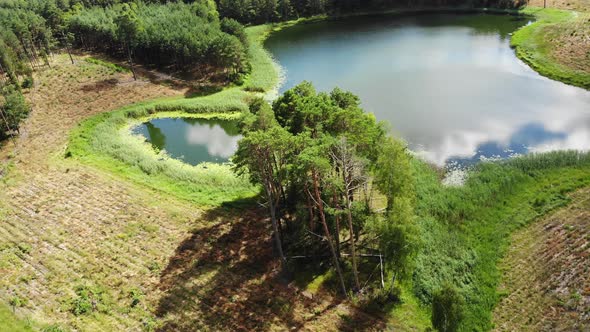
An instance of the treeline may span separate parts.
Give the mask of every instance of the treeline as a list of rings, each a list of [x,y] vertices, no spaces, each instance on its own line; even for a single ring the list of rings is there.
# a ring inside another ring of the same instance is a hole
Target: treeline
[[[288,91],[271,106],[261,100],[254,102],[243,120],[243,136],[233,161],[238,174],[247,174],[253,183],[260,185],[271,222],[274,247],[285,269],[294,273],[310,269],[317,269],[325,263],[331,263],[338,287],[344,295],[372,291],[380,298],[395,295],[397,282],[410,275],[412,260],[419,241],[413,216],[414,188],[409,156],[403,144],[389,137],[383,125],[361,109],[359,99],[351,93],[336,89],[329,93],[318,93],[310,83],[303,83]],[[370,273],[381,269],[382,273]]]
[[[455,6],[468,7],[518,8],[526,4],[526,0],[406,0],[215,0],[221,17],[233,18],[243,23],[260,24],[258,23],[279,21],[321,14],[336,14],[372,10],[396,8],[453,7]]]
[[[0,142],[18,133],[21,121],[27,117],[30,109],[21,92],[13,85],[7,85],[1,88],[0,105]]]
[[[103,52],[125,59],[134,60],[161,68],[168,67],[174,70],[191,71],[199,78],[217,75],[222,80],[236,80],[249,69],[246,53],[248,45],[243,26],[230,18],[220,19],[215,2],[211,0],[191,1],[190,5],[179,1],[163,4],[138,1],[38,0],[7,0],[0,3],[0,23],[3,28],[0,32],[0,77],[14,81],[17,77],[30,75],[33,68],[49,64],[48,57],[53,49],[72,46]]]
[[[33,84],[32,71],[37,67],[48,65],[49,61],[48,57],[53,46],[52,34],[46,23],[46,19],[28,7],[36,2],[27,3],[20,1],[6,1],[0,2],[0,50],[0,142],[18,133],[21,121],[29,114],[29,108],[22,93],[20,88],[30,88]]]
[[[105,7],[78,8],[67,21],[67,29],[74,37],[75,46],[122,56],[125,54],[142,62],[160,67],[171,67],[178,70],[193,71],[201,75],[223,72],[225,78],[234,80],[249,69],[246,53],[248,45],[243,26],[235,21],[228,19],[220,19],[214,1],[199,1],[191,4],[171,3],[166,5],[137,3],[117,5]]]
[[[0,83],[5,84],[18,84],[23,80],[31,75],[33,69],[40,66],[48,64],[48,57],[53,46],[52,30],[48,26],[45,18],[29,7],[36,2],[26,3],[19,1],[5,1],[0,4],[0,45]]]

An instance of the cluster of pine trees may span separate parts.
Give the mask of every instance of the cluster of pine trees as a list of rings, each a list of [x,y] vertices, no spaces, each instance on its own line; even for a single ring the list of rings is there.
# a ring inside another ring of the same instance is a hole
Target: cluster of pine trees
[[[381,285],[375,288],[389,293],[400,278],[409,275],[412,258],[417,246],[417,230],[413,219],[414,189],[409,157],[403,144],[389,137],[383,124],[376,122],[375,117],[361,110],[359,98],[338,88],[329,93],[318,93],[310,83],[305,82],[288,91],[271,106],[262,101],[253,102],[250,114],[246,115],[243,124],[243,137],[233,160],[237,173],[249,175],[253,183],[261,185],[272,224],[274,245],[285,269],[302,262],[331,262],[342,294],[364,291],[366,285]],[[379,266],[384,273],[371,273]]]
[[[241,74],[247,72],[249,67],[246,52],[248,46],[243,26],[235,21],[226,19],[220,20],[215,3],[211,1],[199,1],[192,4],[172,3],[166,5],[137,3],[83,9],[79,6],[68,20],[67,25],[68,32],[73,34],[76,46],[122,56],[126,54],[144,63],[164,67],[172,66],[176,70],[193,71],[202,75],[212,72],[223,71],[229,79],[235,79]]]
[[[525,5],[526,0],[216,0],[219,12],[224,17],[233,18],[243,23],[251,23],[256,24],[266,22],[270,22],[321,14],[333,14],[391,8],[428,8],[446,6],[515,8]]]
[[[0,82],[3,84],[18,84],[19,80],[23,79],[31,75],[33,68],[47,64],[53,41],[51,29],[48,26],[44,17],[29,8],[30,4],[26,4],[16,1],[7,1],[0,3],[0,43]]]

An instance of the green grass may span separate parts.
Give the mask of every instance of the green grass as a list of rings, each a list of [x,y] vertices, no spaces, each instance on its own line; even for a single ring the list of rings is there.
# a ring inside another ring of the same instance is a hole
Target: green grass
[[[108,68],[109,69],[114,72],[129,72],[131,71],[127,68],[123,67],[116,64],[104,61],[96,58],[90,57],[84,59],[86,62]]]
[[[552,210],[565,205],[569,202],[567,193],[590,184],[590,154],[564,151],[537,155],[532,155],[498,163],[482,163],[472,171],[466,184],[461,187],[443,187],[433,170],[423,164],[415,163],[418,176],[418,212],[419,224],[422,229],[424,247],[417,258],[417,266],[413,277],[414,293],[424,303],[429,304],[433,293],[447,281],[454,283],[466,300],[466,318],[461,330],[468,331],[481,331],[492,329],[491,313],[499,298],[496,290],[500,280],[501,273],[496,266],[509,244],[510,234],[515,230],[528,224]]]
[[[225,202],[253,196],[258,192],[245,178],[235,176],[229,166],[210,163],[192,166],[164,155],[158,154],[147,144],[140,139],[129,135],[129,126],[149,117],[162,116],[178,117],[183,116],[199,117],[236,118],[239,113],[247,110],[249,101],[255,97],[274,88],[278,82],[278,68],[261,44],[265,36],[273,28],[272,24],[247,28],[248,37],[251,42],[249,53],[252,64],[252,70],[243,86],[231,86],[217,93],[205,96],[165,98],[134,104],[109,113],[97,115],[83,122],[71,134],[66,156],[76,158],[87,164],[93,165],[109,171],[140,184],[189,200],[203,206],[215,206]]]
[[[0,305],[0,323],[2,331],[18,332],[33,331],[34,330],[29,322],[20,319],[16,317],[8,306],[4,305]]]
[[[515,49],[517,56],[531,67],[542,75],[550,78],[587,89],[590,89],[590,72],[576,70],[556,62],[550,55],[553,45],[547,35],[547,28],[570,23],[576,19],[575,12],[565,10],[534,8],[525,8],[521,13],[535,16],[537,21],[516,31],[513,35],[511,40],[511,44]]]

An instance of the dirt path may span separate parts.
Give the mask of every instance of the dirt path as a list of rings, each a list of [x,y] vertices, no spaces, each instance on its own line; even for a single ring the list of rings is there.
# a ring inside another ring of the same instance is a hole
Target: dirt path
[[[513,235],[512,245],[501,265],[504,272],[504,279],[499,291],[506,294],[494,312],[494,321],[498,331],[588,331],[590,327],[590,187],[573,193],[571,205],[552,214]]]

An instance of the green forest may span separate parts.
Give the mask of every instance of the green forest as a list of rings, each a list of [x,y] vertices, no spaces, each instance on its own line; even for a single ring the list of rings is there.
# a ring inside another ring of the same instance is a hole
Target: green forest
[[[438,164],[419,152],[396,127],[412,117],[402,110],[399,123],[381,118],[365,95],[311,80],[292,82],[289,70],[265,44],[274,35],[294,29],[293,38],[281,45],[291,51],[304,39],[302,26],[317,27],[319,53],[334,61],[321,64],[320,58],[288,60],[309,61],[309,67],[294,67],[353,80],[354,65],[342,66],[341,61],[360,53],[377,64],[377,54],[385,51],[367,43],[366,50],[330,49],[347,35],[335,35],[336,26],[360,44],[382,23],[382,14],[392,20],[409,19],[408,28],[391,48],[404,53],[400,74],[420,76],[424,73],[407,71],[413,58],[424,57],[429,71],[441,60],[463,69],[461,61],[485,68],[489,54],[504,52],[497,71],[514,75],[535,88],[550,80],[535,77],[535,81],[524,80],[538,74],[552,79],[544,87],[555,109],[571,105],[584,108],[590,80],[590,7],[518,0],[5,0],[0,2],[0,331],[273,331],[273,330],[402,331],[581,330],[588,326],[588,190],[590,188],[590,154],[585,147],[584,117],[579,115],[573,134],[543,128],[545,113],[538,112],[538,121],[502,139],[509,143],[524,136],[530,144],[579,140],[565,147],[467,161],[458,184],[447,182],[455,173],[450,164]],[[469,51],[486,53],[475,60],[458,50],[423,55],[408,41],[424,32],[426,40],[443,30],[440,45],[468,38]],[[186,163],[165,145],[182,138],[215,157],[227,157],[221,162]],[[521,27],[497,37],[486,22],[469,25],[455,20],[445,26],[437,20],[471,15],[476,23],[490,14],[506,18],[507,26],[521,19]],[[448,150],[457,136],[462,149],[479,149],[476,154],[495,142],[485,141],[472,147],[470,138],[494,135],[471,128],[444,138],[434,138]],[[417,100],[442,96],[454,87],[439,75],[423,81],[425,91],[438,83],[436,93],[417,97]],[[398,99],[412,98],[403,84],[391,89],[390,108],[401,107]],[[434,137],[440,116],[421,118],[423,136]],[[536,284],[516,289],[515,277],[521,270],[535,278]],[[522,76],[501,65],[508,61],[528,65]],[[509,124],[493,122],[494,134],[510,131]],[[455,104],[446,99],[426,101],[432,107]],[[215,121],[236,124],[230,136]],[[182,118],[188,130],[166,127]],[[479,103],[481,107],[504,98],[497,94]],[[163,147],[154,148],[149,135],[157,136]],[[520,87],[523,101],[532,98],[527,88]],[[416,17],[439,17],[423,25]],[[380,84],[377,77],[356,84]],[[560,291],[557,285],[562,274],[568,275]],[[138,135],[141,126],[148,126],[148,135]],[[320,32],[321,24],[336,24]],[[501,74],[486,72],[493,79]]]

